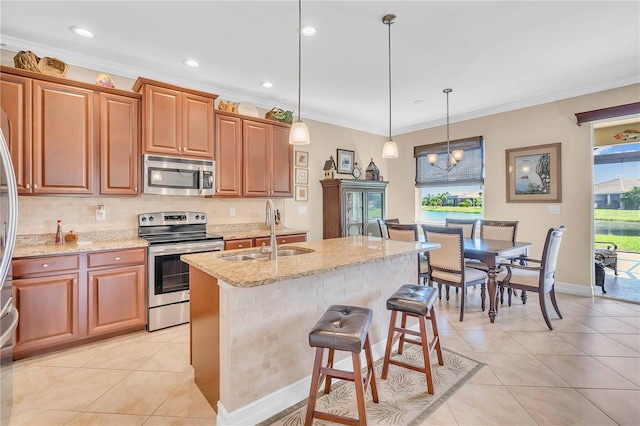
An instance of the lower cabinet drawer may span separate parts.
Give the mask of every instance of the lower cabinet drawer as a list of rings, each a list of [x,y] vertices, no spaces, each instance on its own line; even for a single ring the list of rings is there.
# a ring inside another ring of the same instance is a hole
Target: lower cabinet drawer
[[[112,251],[108,252],[89,253],[87,263],[88,268],[107,266],[115,266],[133,264],[144,264],[145,260],[145,255],[146,249],[142,248],[137,249]]]
[[[225,241],[225,250],[231,250],[245,248],[249,248],[253,247],[253,240],[251,239],[239,239],[235,240],[231,240]]]
[[[20,258],[12,260],[12,273],[14,277],[20,277],[28,275],[54,272],[72,270],[76,270],[80,267],[79,260],[79,255],[69,255],[67,256],[59,256],[28,258]]]
[[[284,235],[276,237],[277,244],[288,244],[300,242],[306,242],[306,234],[294,234],[292,235]],[[255,245],[259,247],[263,244],[268,245],[270,244],[270,237],[260,237],[255,239]]]

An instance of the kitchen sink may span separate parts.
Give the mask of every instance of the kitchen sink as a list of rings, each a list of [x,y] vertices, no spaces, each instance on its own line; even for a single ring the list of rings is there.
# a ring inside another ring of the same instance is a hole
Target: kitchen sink
[[[227,256],[219,257],[225,261],[239,261],[260,260],[269,259],[269,253],[255,252],[257,253],[250,253]],[[295,256],[312,252],[312,251],[293,248],[284,248],[277,251],[279,257]]]

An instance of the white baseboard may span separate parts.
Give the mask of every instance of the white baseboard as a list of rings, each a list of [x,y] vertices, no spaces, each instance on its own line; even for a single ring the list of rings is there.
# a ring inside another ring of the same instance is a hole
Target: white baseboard
[[[308,397],[311,384],[311,374],[308,376],[284,388],[265,396],[260,399],[238,409],[232,412],[228,412],[220,401],[218,401],[218,411],[216,423],[219,426],[254,425],[274,415],[296,403]],[[386,338],[385,340],[372,345],[372,358],[376,360],[383,357],[386,347]],[[347,357],[336,363],[333,366],[338,369],[352,370],[352,366],[351,357]],[[363,350],[360,354],[362,365],[366,365],[365,354]]]
[[[555,284],[555,288],[556,292],[580,296],[585,297],[590,297],[590,298],[594,296],[594,290],[592,286],[579,285],[577,284],[560,282],[556,281]]]

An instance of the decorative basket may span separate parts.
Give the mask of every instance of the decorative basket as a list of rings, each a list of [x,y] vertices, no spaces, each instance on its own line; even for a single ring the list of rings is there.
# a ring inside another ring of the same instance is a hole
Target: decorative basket
[[[269,120],[276,121],[288,124],[291,124],[293,120],[293,111],[285,111],[279,108],[275,107],[269,111],[265,114],[265,118]]]
[[[14,57],[14,67],[57,77],[66,77],[68,70],[67,64],[55,58],[46,57],[40,58],[31,51],[19,51]]]

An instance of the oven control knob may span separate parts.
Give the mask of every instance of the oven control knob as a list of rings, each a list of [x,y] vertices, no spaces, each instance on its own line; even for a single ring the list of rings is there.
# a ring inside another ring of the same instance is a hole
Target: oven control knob
[[[143,216],[141,219],[142,222],[146,222],[147,218]]]
[[[199,214],[198,216],[197,214],[195,217],[196,220],[199,220],[200,218]]]
[[[202,214],[201,217],[202,220],[204,221],[206,218],[205,214]],[[197,220],[197,217],[196,218]]]
[[[150,222],[154,221],[154,217],[152,216],[150,216],[149,219]]]

